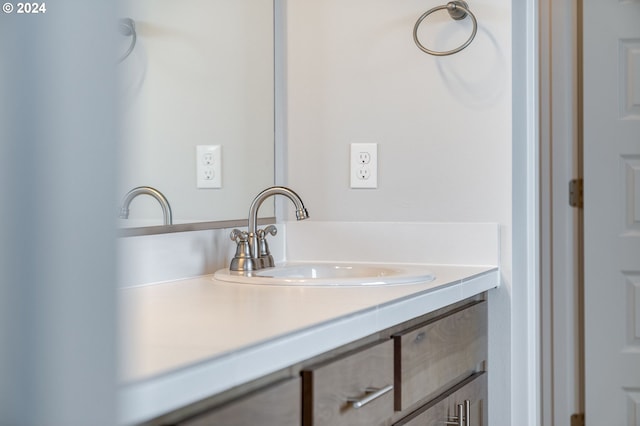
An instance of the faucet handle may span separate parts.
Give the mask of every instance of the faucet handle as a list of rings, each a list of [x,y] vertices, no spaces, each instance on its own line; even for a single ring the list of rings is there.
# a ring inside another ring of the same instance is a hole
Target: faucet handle
[[[274,237],[277,233],[277,229],[275,225],[269,225],[262,230],[258,230],[258,238],[262,238],[266,237],[266,234],[270,234]]]
[[[266,238],[267,234],[271,234],[274,237],[277,233],[277,229],[274,225],[270,225],[257,231],[258,244],[259,248],[258,258],[262,268],[269,267],[273,267],[275,263],[273,257],[270,252]]]
[[[235,255],[230,264],[230,270],[237,272],[244,272],[256,270],[256,265],[251,256],[248,240],[249,234],[234,228],[230,235],[231,240],[237,243],[236,251]]]
[[[243,242],[247,242],[248,240],[248,233],[243,231],[241,231],[238,229],[233,229],[230,234],[230,239],[235,242],[238,243]]]

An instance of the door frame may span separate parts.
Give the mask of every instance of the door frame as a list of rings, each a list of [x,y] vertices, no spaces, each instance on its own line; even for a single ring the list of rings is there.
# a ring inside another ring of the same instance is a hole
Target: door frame
[[[569,180],[582,177],[581,156],[580,86],[580,0],[548,0],[540,3],[540,157],[541,229],[540,240],[541,310],[540,314],[541,340],[541,424],[547,426],[568,424],[572,415],[584,412],[583,332],[582,319],[583,306],[582,289],[582,210],[568,205]]]
[[[540,169],[539,134],[540,130],[539,63],[539,0],[511,1],[512,15],[512,199],[511,223],[512,227],[511,268],[511,376],[510,380],[511,396],[510,413],[507,417],[511,424],[523,424],[527,426],[540,426],[541,341],[540,328],[540,234]]]

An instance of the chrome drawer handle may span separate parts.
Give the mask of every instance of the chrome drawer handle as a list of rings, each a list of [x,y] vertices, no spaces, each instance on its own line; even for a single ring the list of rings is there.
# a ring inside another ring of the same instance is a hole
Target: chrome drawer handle
[[[358,398],[348,398],[347,400],[351,405],[354,409],[358,409],[369,403],[374,400],[393,390],[393,385],[389,385],[382,388],[369,388],[365,389],[366,396],[360,399]]]
[[[465,426],[470,426],[470,400],[465,400],[464,405],[462,404],[457,405],[458,415],[449,418],[449,420],[445,422],[446,425]]]

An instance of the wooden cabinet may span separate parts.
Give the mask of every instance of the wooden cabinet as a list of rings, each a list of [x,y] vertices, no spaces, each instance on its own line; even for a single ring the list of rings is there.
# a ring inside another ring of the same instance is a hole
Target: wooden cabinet
[[[393,392],[393,346],[391,341],[386,341],[346,355],[337,359],[302,370],[303,386],[303,426],[372,426],[385,424],[394,413]]]
[[[400,424],[418,412],[422,412],[439,400],[437,405],[410,425],[445,425],[442,420],[447,416],[451,420],[460,407],[474,414],[472,423],[458,423],[462,426],[486,425],[486,409],[486,379],[485,366],[487,358],[487,305],[485,301],[478,300],[444,311],[416,324],[401,326],[380,337],[383,342],[344,355],[302,371],[303,385],[303,426],[329,426],[389,425],[400,418]],[[356,398],[365,398],[370,395],[377,397],[367,406],[356,409],[348,402]],[[439,422],[425,420],[438,417]],[[455,390],[456,394],[442,399]],[[393,381],[393,393],[390,385]],[[470,378],[478,378],[469,382]]]
[[[299,426],[301,414],[300,379],[296,378],[269,387],[233,401],[223,406],[175,424],[179,426],[247,426],[253,425],[270,426]]]
[[[472,376],[429,404],[398,422],[395,426],[441,426],[445,425],[456,426],[488,426],[487,419],[487,373],[481,372]]]
[[[486,302],[480,302],[400,333],[393,336],[394,342],[396,369],[395,396],[396,410],[403,411],[425,398],[433,397],[483,368],[483,364],[487,357],[487,311]]]
[[[482,296],[477,296],[374,334],[265,377],[151,421],[146,425],[215,426],[426,426],[487,426],[487,375],[486,371],[487,351],[487,304]]]

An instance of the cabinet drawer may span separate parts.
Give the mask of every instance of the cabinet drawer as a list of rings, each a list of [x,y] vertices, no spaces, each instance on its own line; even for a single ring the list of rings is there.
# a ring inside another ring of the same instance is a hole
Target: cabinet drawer
[[[404,419],[394,426],[441,426],[446,425],[487,426],[487,373],[478,373],[459,385],[449,394]],[[462,422],[458,419],[462,414]]]
[[[401,411],[428,397],[433,397],[482,368],[482,364],[487,358],[487,311],[486,302],[481,302],[471,306],[394,336],[395,366],[395,409]]]
[[[301,382],[298,377],[269,387],[218,408],[179,423],[178,426],[253,426],[257,425],[266,426],[300,426],[301,412]]]
[[[339,426],[343,425],[354,426],[372,426],[386,424],[393,413],[393,342],[389,340],[348,355],[343,358],[302,371],[303,383],[303,426]],[[360,407],[353,400],[365,401],[371,399]]]

